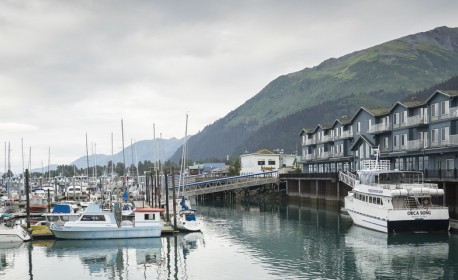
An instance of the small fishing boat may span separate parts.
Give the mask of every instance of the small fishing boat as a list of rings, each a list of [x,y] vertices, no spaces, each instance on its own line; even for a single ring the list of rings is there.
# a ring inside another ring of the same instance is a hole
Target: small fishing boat
[[[29,241],[31,240],[31,236],[29,234],[24,228],[19,225],[15,225],[12,227],[8,227],[2,224],[1,226],[0,224],[0,243],[7,243],[20,242]]]
[[[44,197],[38,194],[35,194],[30,197],[30,204],[29,208],[31,213],[42,213],[46,212],[48,208],[47,201],[47,200],[43,198]]]
[[[51,223],[50,228],[55,237],[59,239],[108,239],[131,238],[160,237],[162,228],[162,224],[160,218],[160,213],[165,210],[157,208],[135,208],[134,221],[121,221],[113,211],[103,211],[100,205],[91,203],[77,221],[71,221],[67,222],[63,225],[59,225],[55,223]]]

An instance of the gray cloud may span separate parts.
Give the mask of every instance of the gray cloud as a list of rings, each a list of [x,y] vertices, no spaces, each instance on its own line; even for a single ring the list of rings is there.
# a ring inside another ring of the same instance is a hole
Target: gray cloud
[[[113,131],[120,141],[120,118],[124,119],[127,138],[140,140],[153,138],[152,125],[156,122],[157,136],[161,132],[165,138],[184,136],[184,114],[190,113],[189,133],[195,133],[245,102],[277,76],[317,65],[325,59],[342,55],[403,36],[428,30],[443,25],[458,27],[457,1],[298,1],[102,1],[62,1],[56,0],[26,1],[0,1],[0,91],[2,99],[0,103],[0,141],[10,141],[13,148],[12,164],[17,172],[21,164],[21,137],[27,147],[32,146],[32,166],[40,166],[42,160],[47,163],[48,146],[52,146],[52,163],[68,163],[85,153],[85,132],[91,142],[97,143],[97,152],[110,154],[110,135]]]

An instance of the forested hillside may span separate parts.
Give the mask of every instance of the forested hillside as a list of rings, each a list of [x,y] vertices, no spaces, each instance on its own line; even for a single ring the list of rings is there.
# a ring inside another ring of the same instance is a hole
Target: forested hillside
[[[332,121],[343,115],[351,115],[360,107],[379,107],[390,106],[393,102],[410,98],[420,91],[458,75],[458,28],[440,27],[430,31],[407,36],[337,58],[329,59],[317,66],[279,77],[270,83],[255,96],[223,118],[208,126],[188,141],[189,159],[198,160],[212,157],[223,158],[227,155],[236,156],[245,151],[254,151],[260,148],[283,148],[287,152],[295,152],[298,147],[298,134],[302,128]],[[178,162],[182,150],[178,150],[171,159]]]

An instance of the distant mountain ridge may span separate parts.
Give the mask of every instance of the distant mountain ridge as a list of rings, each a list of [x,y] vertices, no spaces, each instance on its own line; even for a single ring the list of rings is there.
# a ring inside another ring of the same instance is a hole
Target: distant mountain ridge
[[[449,79],[458,74],[458,28],[439,27],[432,30],[407,36],[337,58],[331,58],[312,68],[306,68],[300,71],[281,76],[271,82],[256,95],[221,119],[206,127],[199,133],[189,139],[188,144],[189,159],[196,160],[212,157],[223,158],[227,155],[237,156],[245,151],[252,151],[262,148],[283,148],[288,152],[294,152],[299,149],[298,145],[300,128],[311,126],[321,123],[330,122],[344,115],[352,115],[360,106],[373,107],[390,106],[394,102],[412,95],[416,92]],[[171,157],[175,162],[181,156],[181,148]],[[303,120],[298,120],[297,116],[302,116]]]
[[[156,159],[164,162],[168,160],[184,142],[184,139],[170,138],[172,139],[157,139],[157,158],[154,154],[156,147],[155,140],[142,140],[125,147],[124,152],[125,159],[127,167],[131,165],[133,160],[135,167],[139,161],[145,161],[145,160],[154,162]],[[96,160],[97,165],[103,166],[112,160],[112,155],[96,154],[98,155],[89,155],[90,166],[93,166]],[[79,168],[87,168],[87,156],[83,156],[71,163],[71,165],[75,165]],[[123,152],[121,151],[113,155],[113,161],[114,163],[123,162]]]

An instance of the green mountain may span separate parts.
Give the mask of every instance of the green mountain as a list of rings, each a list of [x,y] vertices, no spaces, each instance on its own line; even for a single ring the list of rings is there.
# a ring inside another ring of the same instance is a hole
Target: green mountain
[[[444,81],[458,74],[458,28],[439,27],[430,31],[407,36],[337,58],[331,58],[312,68],[306,68],[300,71],[281,76],[270,83],[255,96],[221,119],[206,127],[199,133],[189,139],[188,143],[189,159],[199,160],[211,157],[223,158],[227,155],[236,156],[245,151],[253,151],[262,148],[283,148],[287,152],[294,152],[299,149],[299,135],[301,128],[314,126],[318,123],[330,122],[344,115],[352,116],[360,106],[373,107],[389,106],[395,101],[404,99],[421,90]],[[176,161],[180,158],[181,152],[180,148],[171,159]]]

